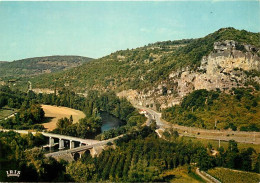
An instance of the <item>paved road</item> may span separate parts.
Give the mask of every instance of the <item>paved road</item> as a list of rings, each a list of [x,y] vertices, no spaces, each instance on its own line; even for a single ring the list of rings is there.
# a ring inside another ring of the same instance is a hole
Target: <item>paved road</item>
[[[33,135],[37,133],[38,132],[33,132],[25,130],[20,130],[6,129],[0,129],[0,131],[6,132],[11,131],[13,131],[21,134],[25,134],[32,133]],[[40,131],[39,133],[41,133]]]
[[[135,106],[136,108],[144,110],[153,117],[156,121],[157,126],[161,129],[164,130],[168,128],[173,128],[177,130],[181,136],[185,136],[199,138],[203,139],[216,140],[225,141],[234,140],[241,143],[260,144],[260,132],[245,132],[239,131],[219,130],[210,130],[197,128],[193,127],[181,126],[176,124],[172,124],[162,119],[161,118],[161,113],[155,111],[151,109],[141,106]]]
[[[100,142],[101,141],[90,139],[85,139],[69,136],[63,135],[50,133],[42,132],[41,131],[42,135],[43,135],[47,137],[57,138],[59,139],[66,140],[70,140],[83,143],[88,144],[92,144]]]
[[[150,117],[155,120],[158,127],[163,129],[172,127],[170,125],[166,123],[161,120],[161,113],[157,112],[153,110],[142,106],[137,106],[137,105],[133,107],[147,111],[148,118],[149,117]],[[150,120],[151,122],[151,119]]]

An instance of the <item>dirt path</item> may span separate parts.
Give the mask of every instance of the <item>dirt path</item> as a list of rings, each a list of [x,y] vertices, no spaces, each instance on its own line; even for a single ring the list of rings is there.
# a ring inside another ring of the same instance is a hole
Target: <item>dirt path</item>
[[[85,117],[85,114],[81,111],[65,107],[61,107],[48,105],[42,105],[42,107],[45,113],[45,117],[50,121],[46,123],[41,124],[49,131],[52,130],[56,128],[56,124],[58,121],[58,119],[66,117],[69,118],[72,114],[73,119],[73,123],[77,123],[79,120],[80,119]]]

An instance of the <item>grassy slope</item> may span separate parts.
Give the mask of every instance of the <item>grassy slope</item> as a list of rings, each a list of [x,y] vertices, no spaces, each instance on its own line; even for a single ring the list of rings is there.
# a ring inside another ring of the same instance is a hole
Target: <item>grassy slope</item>
[[[199,142],[203,144],[206,148],[209,143],[210,143],[215,150],[218,149],[219,145],[219,141],[217,140],[213,140],[203,139],[188,137],[183,137],[184,139],[191,140],[195,142]],[[242,143],[238,143],[238,147],[241,151],[241,149],[246,149],[250,147],[254,148],[258,154],[259,152],[260,154],[260,146],[257,144]],[[228,148],[228,144],[229,142],[222,141],[221,140],[220,145],[224,147],[224,149],[227,149]]]
[[[233,28],[224,28],[226,29],[221,29],[203,38],[198,39],[168,42],[162,42],[139,48],[130,50],[118,51],[102,58],[85,64],[69,71],[56,74],[45,75],[34,79],[33,82],[36,87],[41,87],[43,88],[50,87],[54,88],[55,86],[60,87],[64,86],[64,83],[70,83],[70,86],[75,90],[82,91],[86,88],[102,89],[107,88],[116,90],[131,89],[142,89],[151,87],[163,80],[167,80],[169,73],[180,68],[188,66],[191,68],[195,69],[199,66],[201,58],[205,55],[209,54],[213,49],[213,44],[215,41],[226,40],[234,40],[243,43],[251,44],[260,47],[260,34],[248,32],[244,30],[240,31]]]
[[[8,108],[3,108],[1,109],[0,110],[0,120],[2,120],[16,112],[16,109]]]
[[[194,183],[205,182],[202,178],[195,173],[195,168],[192,168],[190,173],[188,173],[188,167],[186,166],[181,166],[172,170],[168,170],[163,173],[162,176],[167,177],[171,177],[173,178],[169,179],[169,182],[174,183],[192,182]]]
[[[260,181],[260,174],[248,172],[246,172],[234,170],[229,169],[225,168],[213,168],[215,169],[208,170],[208,173],[213,176],[219,180],[224,183],[230,183],[234,182],[239,183],[255,183]]]

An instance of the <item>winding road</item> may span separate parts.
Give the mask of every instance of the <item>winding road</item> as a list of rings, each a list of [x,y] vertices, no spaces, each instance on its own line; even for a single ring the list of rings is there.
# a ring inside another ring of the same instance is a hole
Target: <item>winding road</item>
[[[163,131],[168,128],[173,128],[177,130],[181,136],[184,136],[198,138],[212,140],[224,141],[235,140],[236,142],[254,144],[260,144],[260,132],[245,132],[239,131],[219,130],[212,130],[202,129],[194,127],[181,126],[176,124],[172,124],[162,119],[161,118],[161,113],[158,112],[146,107],[136,105],[135,107],[139,109],[144,110],[148,113],[147,116],[151,119],[147,120],[150,121],[153,119],[155,120],[158,127]]]

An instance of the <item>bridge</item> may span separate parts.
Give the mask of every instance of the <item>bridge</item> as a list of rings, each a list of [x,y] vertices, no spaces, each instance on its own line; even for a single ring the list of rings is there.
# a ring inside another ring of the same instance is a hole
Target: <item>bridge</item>
[[[54,144],[54,139],[59,139],[59,148],[60,150],[65,148],[64,145],[64,141],[66,140],[70,142],[69,144],[69,148],[71,149],[75,148],[75,142],[77,142],[81,145],[79,146],[85,145],[89,145],[94,144],[99,142],[98,140],[86,139],[85,139],[69,136],[57,134],[48,133],[42,132],[42,135],[49,138],[49,145],[47,146],[52,147],[56,144]]]
[[[90,139],[86,139],[69,136],[57,134],[43,132],[39,132],[40,133],[44,136],[48,138],[49,138],[49,144],[42,147],[48,147],[50,148],[55,146],[54,140],[57,139],[59,140],[59,151],[45,154],[46,157],[53,157],[57,159],[65,159],[69,161],[71,161],[81,157],[86,151],[90,151],[91,149],[98,150],[98,148],[103,146],[110,142],[112,142],[117,139],[123,136],[124,135],[121,135],[117,137],[106,140],[101,141]],[[0,131],[6,132],[11,131],[13,131],[21,134],[25,134],[32,133],[34,136],[37,132],[33,132],[25,130],[16,130],[4,129],[0,129]],[[67,150],[61,150],[65,148],[65,141],[69,141],[69,149]],[[79,143],[79,147],[75,147],[75,143]]]
[[[116,137],[106,140],[100,141],[94,140],[90,143],[89,144],[89,140],[84,139],[86,140],[86,145],[83,145],[75,148],[71,148],[67,150],[65,150],[49,153],[45,154],[46,157],[52,157],[56,159],[60,159],[58,158],[69,160],[67,161],[76,160],[78,157],[79,159],[82,155],[82,154],[86,153],[86,152],[94,149],[95,150],[101,147],[101,149],[104,145],[108,145],[106,144],[110,142],[112,143],[115,140],[123,136],[124,135],[119,135],[121,136]]]

